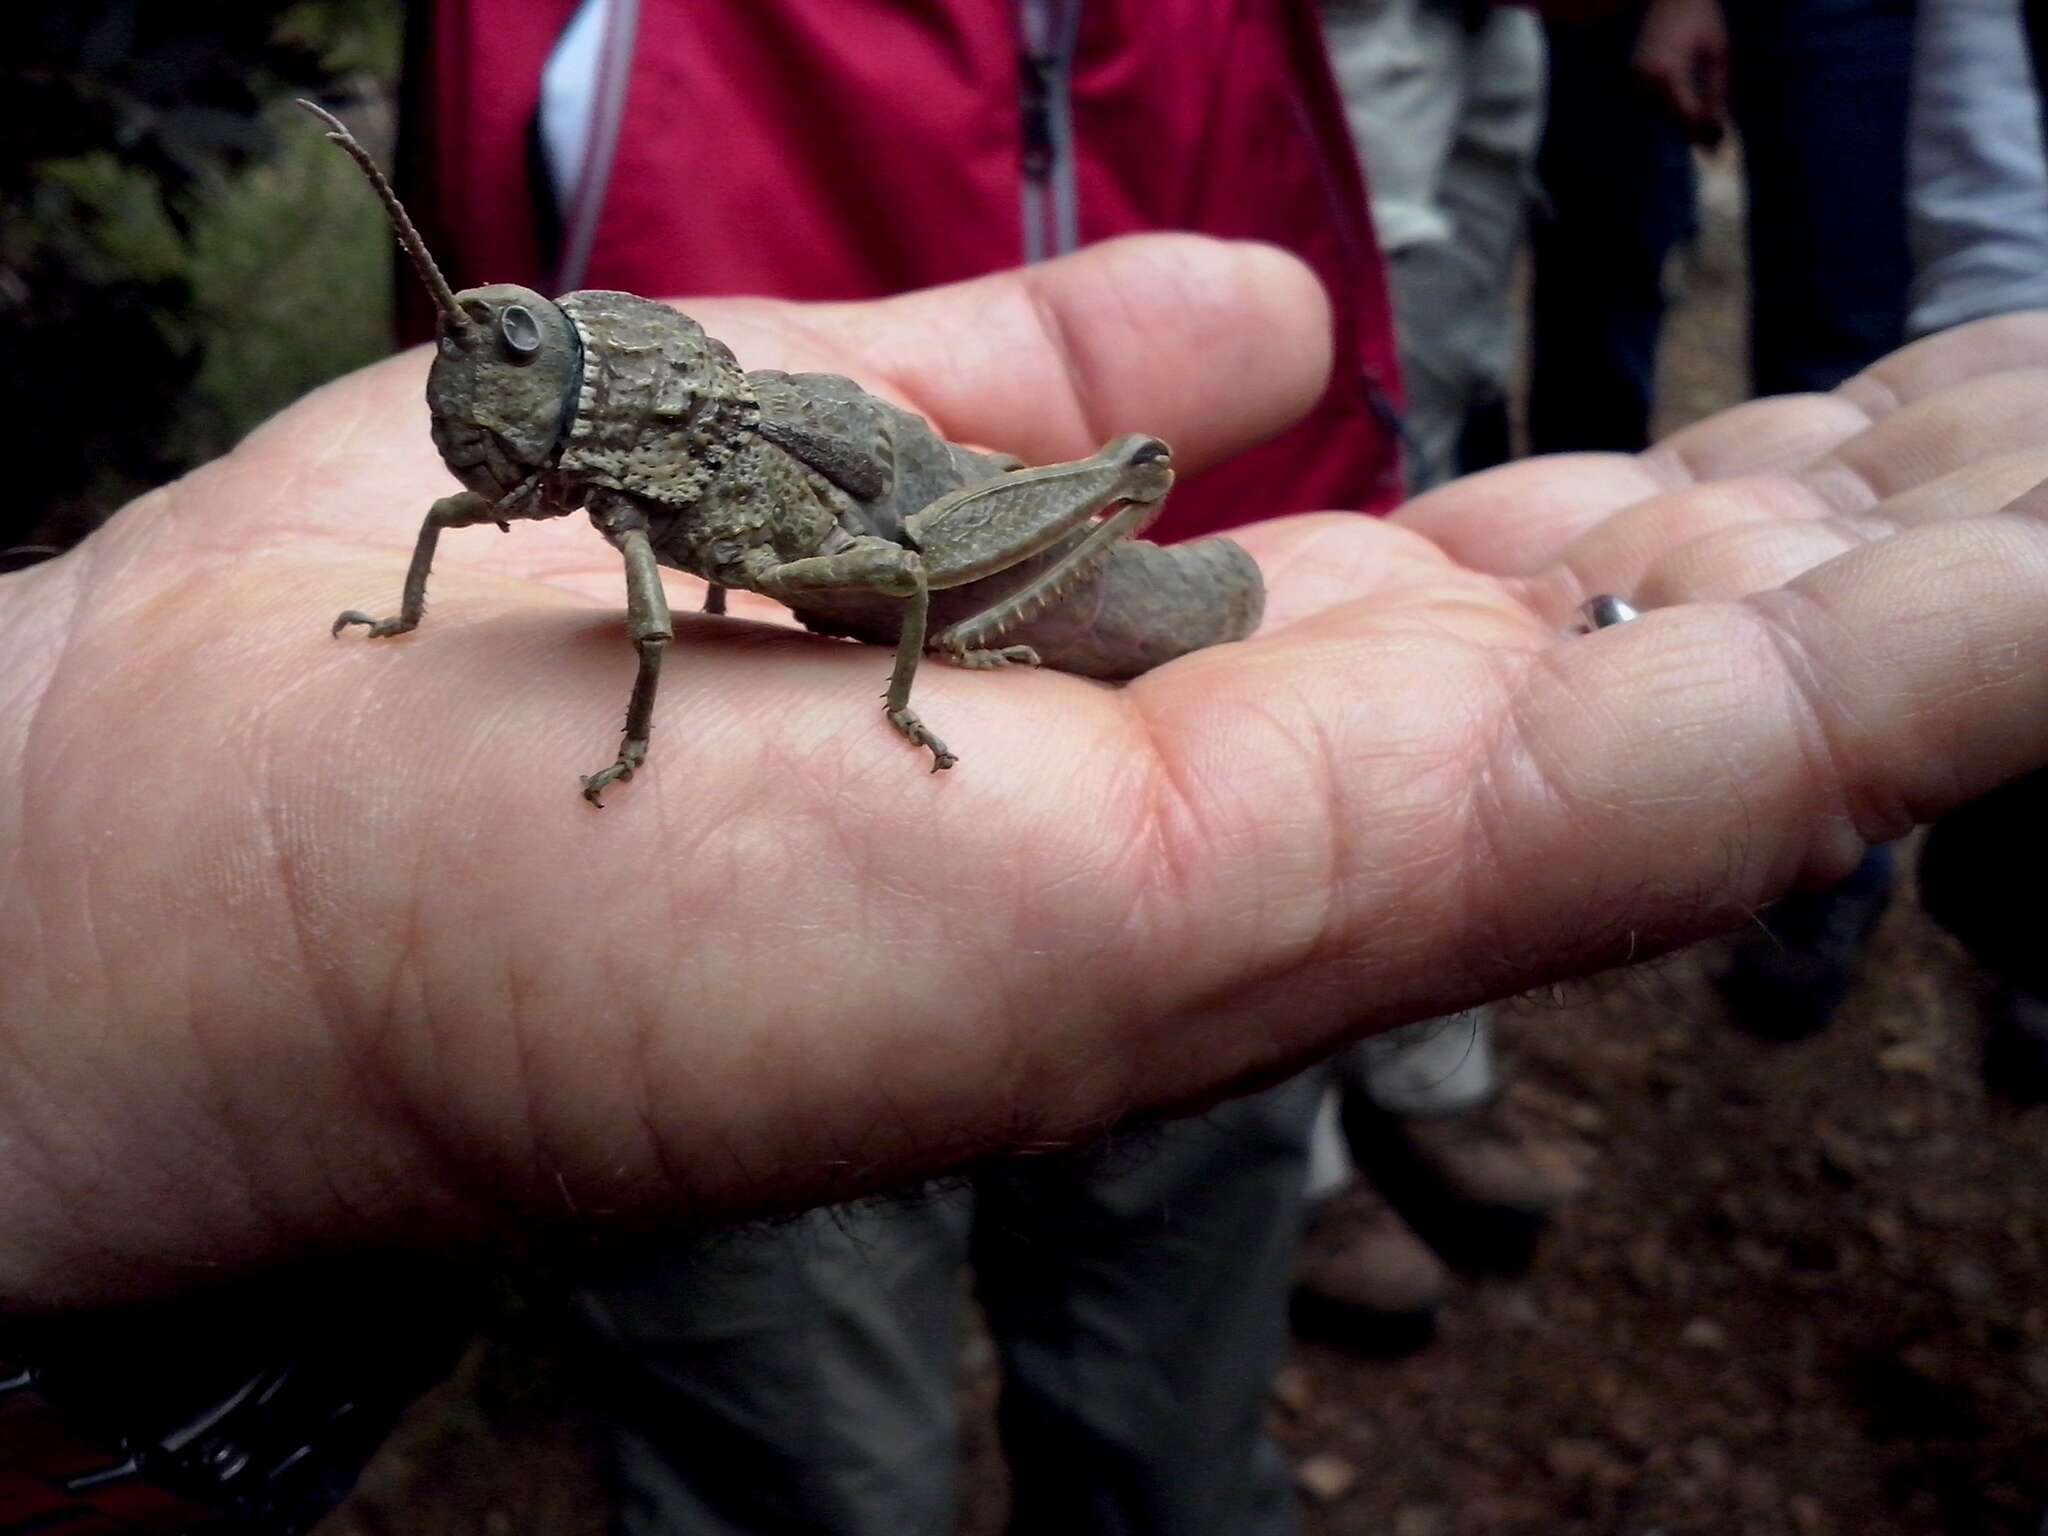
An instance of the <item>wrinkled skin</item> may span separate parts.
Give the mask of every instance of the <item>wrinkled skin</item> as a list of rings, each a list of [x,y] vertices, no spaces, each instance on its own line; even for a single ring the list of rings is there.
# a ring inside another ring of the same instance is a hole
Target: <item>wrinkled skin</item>
[[[1141,1108],[1193,1104],[1276,1075],[1357,1035],[1728,928],[1791,884],[1840,876],[1864,846],[2048,760],[2048,534],[2025,490],[2048,475],[2048,319],[1978,326],[1905,353],[1837,394],[1743,407],[1641,458],[1583,457],[1519,465],[1448,487],[1392,522],[1318,515],[1246,529],[1272,594],[1257,638],[1184,658],[1119,689],[1051,672],[931,676],[974,775],[904,774],[897,739],[872,727],[873,651],[796,632],[776,605],[735,597],[749,625],[693,618],[694,584],[676,576],[669,733],[625,817],[596,817],[559,787],[614,719],[626,672],[614,554],[571,523],[451,535],[430,625],[389,649],[334,645],[324,617],[388,580],[445,477],[420,422],[421,353],[349,377],[291,410],[222,462],[129,508],[72,556],[0,582],[0,1055],[0,1295],[23,1307],[165,1292],[306,1250],[423,1234],[455,1243],[652,1216],[722,1221],[838,1196],[1012,1146],[1063,1142]],[[873,306],[692,305],[748,366],[841,370],[928,414],[951,437],[1050,462],[1135,428],[1168,436],[1187,470],[1275,429],[1317,395],[1329,354],[1321,293],[1283,256],[1178,237],[1120,241],[1032,271]],[[1586,639],[1569,636],[1575,605],[1602,590],[1663,610]]]

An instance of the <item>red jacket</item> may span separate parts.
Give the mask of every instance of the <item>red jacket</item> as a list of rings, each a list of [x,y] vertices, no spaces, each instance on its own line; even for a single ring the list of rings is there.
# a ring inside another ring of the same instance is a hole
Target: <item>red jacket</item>
[[[1338,328],[1332,385],[1310,418],[1281,437],[1177,486],[1157,535],[1180,538],[1261,515],[1323,506],[1383,510],[1398,499],[1398,454],[1385,420],[1399,393],[1383,274],[1358,167],[1325,58],[1313,0],[612,0],[607,73],[619,89],[599,92],[580,188],[556,226],[534,136],[543,69],[580,0],[432,0],[414,37],[406,191],[452,281],[619,288],[653,295],[745,293],[804,299],[867,298],[1006,268],[1063,246],[1141,230],[1179,229],[1272,241],[1309,261],[1331,294]],[[605,101],[618,128],[605,176]]]

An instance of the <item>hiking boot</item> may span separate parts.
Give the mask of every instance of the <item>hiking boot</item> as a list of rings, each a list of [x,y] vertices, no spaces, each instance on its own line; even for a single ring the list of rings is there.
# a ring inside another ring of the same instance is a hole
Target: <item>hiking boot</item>
[[[1987,1006],[1982,1075],[1988,1088],[2008,1100],[2025,1106],[2048,1102],[2048,998],[2012,987],[2001,987]]]
[[[1894,865],[1888,846],[1872,849],[1850,878],[1829,890],[1794,894],[1762,913],[1762,932],[1753,930],[1736,941],[1723,971],[1713,980],[1735,1024],[1755,1037],[1787,1042],[1808,1038],[1825,1029],[1846,996],[1870,939],[1891,901]]]
[[[1447,1268],[1369,1185],[1359,1182],[1318,1204],[1311,1218],[1298,1265],[1293,1306],[1295,1325],[1304,1336],[1354,1351],[1380,1356],[1406,1354],[1425,1345],[1434,1334],[1436,1313],[1449,1287]]]
[[[1584,1193],[1588,1180],[1574,1159],[1558,1144],[1525,1137],[1509,1125],[1497,1100],[1465,1111],[1429,1117],[1395,1117],[1368,1105],[1346,1104],[1344,1122],[1354,1161],[1410,1226],[1438,1255],[1461,1269],[1513,1274],[1529,1267],[1541,1228],[1554,1211]]]

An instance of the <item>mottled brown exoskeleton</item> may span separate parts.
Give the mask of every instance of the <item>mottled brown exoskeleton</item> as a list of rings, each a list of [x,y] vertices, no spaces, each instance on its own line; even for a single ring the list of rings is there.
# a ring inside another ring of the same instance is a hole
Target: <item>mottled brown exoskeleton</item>
[[[629,779],[646,756],[663,649],[673,633],[658,566],[673,566],[710,582],[705,610],[720,614],[729,586],[773,596],[813,631],[896,647],[884,712],[892,726],[946,769],[956,758],[910,707],[911,682],[926,648],[970,669],[1036,664],[1102,679],[1128,679],[1195,649],[1248,636],[1259,621],[1264,593],[1256,564],[1227,538],[1164,548],[1135,538],[1153,519],[1173,480],[1168,447],[1151,436],[1123,436],[1084,460],[1036,468],[948,443],[919,418],[834,375],[740,370],[731,351],[678,311],[627,293],[584,290],[552,301],[522,286],[494,285],[452,292],[385,179],[342,123],[306,102],[369,178],[438,309],[438,337],[427,388],[434,442],[465,491],[436,501],[423,522],[395,618],[344,611],[333,632],[361,623],[377,638],[417,627],[437,541],[444,528],[558,517],[582,508],[624,559],[629,628],[640,660],[617,760],[581,782],[592,805],[612,781]]]

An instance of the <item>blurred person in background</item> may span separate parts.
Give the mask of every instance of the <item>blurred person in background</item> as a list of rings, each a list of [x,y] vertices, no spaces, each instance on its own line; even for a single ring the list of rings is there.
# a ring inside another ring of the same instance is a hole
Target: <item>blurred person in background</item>
[[[2044,152],[2038,42],[2025,23],[2040,16],[2007,0],[1919,0],[1913,72],[1908,208],[1915,271],[1908,331],[1915,338],[1997,314],[2048,306],[2048,152]],[[1927,911],[1962,941],[1993,983],[1985,1018],[1985,1073],[1989,1087],[2023,1104],[2048,1101],[2048,960],[2041,945],[2043,912],[2031,884],[2014,876],[2048,856],[2048,776],[2036,774],[1938,822],[1923,846],[1918,877]]]
[[[1646,0],[1620,0],[1567,16],[1546,13],[1548,104],[1538,156],[1539,193],[1531,226],[1529,434],[1532,452],[1639,451],[1651,441],[1658,344],[1667,303],[1666,272],[1672,254],[1691,243],[1697,231],[1697,174],[1688,125],[1634,72],[1633,63],[1647,8]]]
[[[1322,19],[1354,146],[1365,167],[1374,223],[1385,258],[1405,398],[1404,481],[1411,497],[1457,476],[1505,462],[1510,454],[1508,404],[1516,333],[1513,289],[1544,112],[1544,39],[1534,11],[1489,0],[1321,0]],[[1366,1043],[1334,1064],[1335,1106],[1318,1127],[1315,1218],[1304,1257],[1296,1311],[1304,1327],[1326,1338],[1387,1354],[1425,1343],[1450,1282],[1447,1262],[1490,1270],[1517,1270],[1531,1257],[1536,1229],[1583,1184],[1579,1170],[1556,1148],[1518,1136],[1499,1112],[1500,1077],[1489,1009],[1423,1023]]]
[[[1366,168],[1373,219],[1385,258],[1406,401],[1406,488],[1414,496],[1456,476],[1504,462],[1509,456],[1508,401],[1515,327],[1512,284],[1522,242],[1545,106],[1544,38],[1534,11],[1484,0],[1322,0],[1323,21],[1354,144]]]
[[[825,19],[799,0],[704,6],[669,0],[436,0],[412,35],[408,198],[453,281],[810,299],[871,297],[996,271],[1134,230],[1181,229],[1281,244],[1317,270],[1335,310],[1336,358],[1327,394],[1305,420],[1275,439],[1176,486],[1154,535],[1171,539],[1309,507],[1385,511],[1398,499],[1398,378],[1378,247],[1310,0],[1079,5],[1072,0],[847,1]],[[609,1424],[625,1529],[638,1534],[814,1530],[943,1536],[953,1525],[962,1311],[969,1269],[1005,1370],[1000,1424],[1013,1468],[1014,1530],[1280,1536],[1294,1528],[1292,1479],[1262,1430],[1267,1390],[1286,1344],[1287,1298],[1300,1244],[1308,1137],[1324,1079],[1313,1074],[1106,1150],[1010,1162],[916,1200],[816,1212],[769,1233],[693,1240],[591,1269],[577,1306],[606,1350],[594,1388]],[[1145,347],[1134,335],[1083,338],[1088,346]]]
[[[1530,424],[1534,451],[1637,450],[1648,443],[1667,260],[1695,231],[1693,144],[1717,146],[1732,122],[1740,141],[1747,201],[1751,392],[1759,396],[1831,389],[1899,344],[1905,333],[1911,267],[1905,229],[1905,150],[1914,0],[1651,0],[1552,23],[1552,110],[1539,163],[1546,204],[1535,225]],[[1857,966],[1889,903],[1894,878],[1890,850],[1878,847],[1840,887],[1788,897],[1760,917],[1758,931],[1735,942],[1718,983],[1735,1023],[1765,1037],[1797,1040],[1823,1028],[1846,996]]]

